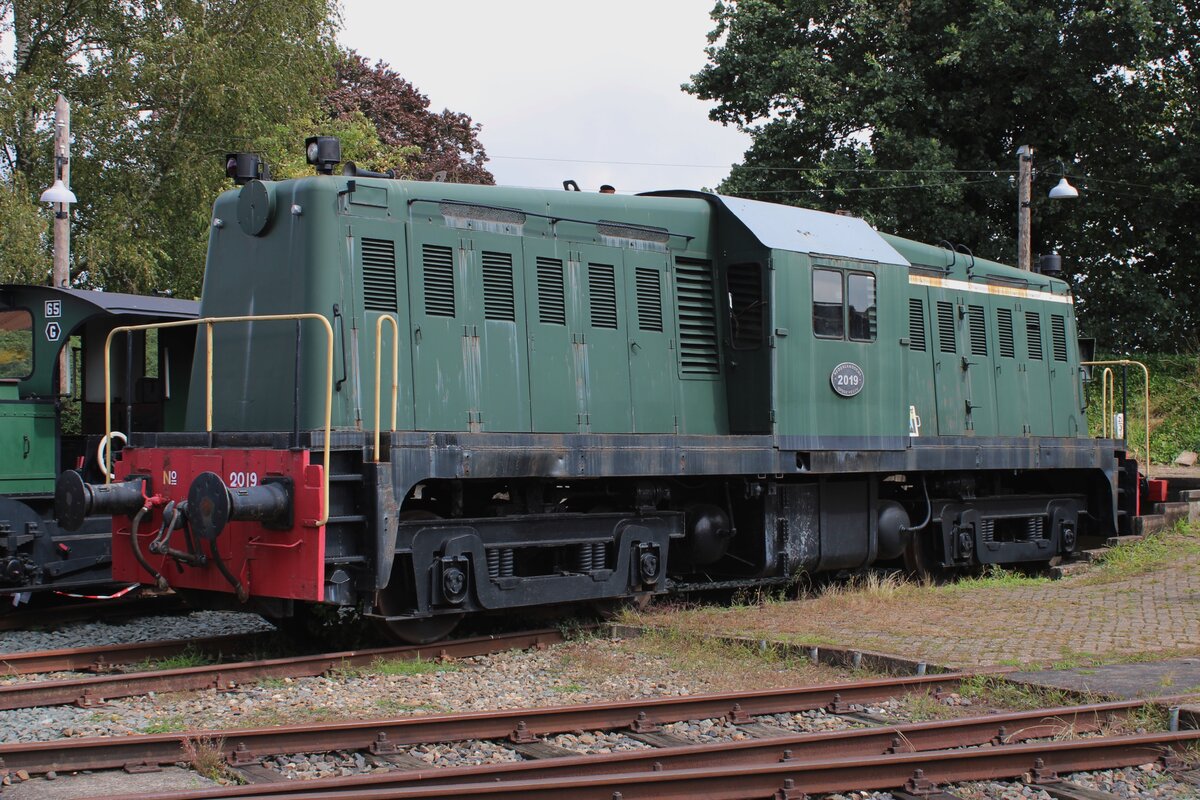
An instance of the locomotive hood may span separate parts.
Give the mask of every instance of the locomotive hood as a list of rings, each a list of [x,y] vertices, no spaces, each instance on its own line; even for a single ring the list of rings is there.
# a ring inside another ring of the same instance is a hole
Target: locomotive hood
[[[685,190],[646,193],[655,196],[692,197],[705,199],[735,218],[766,248],[827,255],[881,263],[909,266],[909,262],[864,220],[851,216],[709,193]]]

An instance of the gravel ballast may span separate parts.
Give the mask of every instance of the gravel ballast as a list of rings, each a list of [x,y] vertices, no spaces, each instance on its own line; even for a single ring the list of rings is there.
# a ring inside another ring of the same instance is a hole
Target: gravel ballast
[[[24,630],[0,632],[0,654],[102,646],[164,640],[181,640],[260,631],[266,633],[275,629],[259,615],[237,612],[197,611],[178,615],[152,616],[123,619],[118,622],[93,622],[72,624],[53,630]],[[52,617],[53,611],[49,609],[46,614]]]

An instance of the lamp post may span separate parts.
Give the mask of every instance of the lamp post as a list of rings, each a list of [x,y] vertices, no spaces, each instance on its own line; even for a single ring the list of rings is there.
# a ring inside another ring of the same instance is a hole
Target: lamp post
[[[1031,224],[1031,214],[1033,159],[1034,149],[1029,145],[1022,145],[1017,149],[1018,163],[1018,172],[1017,265],[1020,270],[1030,271],[1032,267]],[[1064,168],[1063,173],[1058,184],[1049,191],[1048,198],[1055,200],[1079,198],[1079,191],[1067,181]]]
[[[40,201],[54,206],[53,262],[51,284],[56,287],[65,287],[69,285],[70,228],[69,204],[76,202],[76,197],[69,187],[70,181],[69,155],[70,117],[69,105],[63,96],[59,94],[55,106],[55,179],[52,185],[41,194]]]

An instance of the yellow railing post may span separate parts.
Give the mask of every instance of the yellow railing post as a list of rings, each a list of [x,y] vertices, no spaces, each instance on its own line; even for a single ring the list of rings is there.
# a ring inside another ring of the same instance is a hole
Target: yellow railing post
[[[398,395],[399,335],[397,322],[392,316],[382,315],[376,321],[375,359],[375,420],[374,443],[374,461],[380,462],[381,417],[380,412],[380,388],[382,353],[382,330],[385,321],[391,325],[393,354],[392,373],[391,425],[391,431],[395,432],[396,426]]]
[[[1148,368],[1141,362],[1129,359],[1120,359],[1116,360],[1090,361],[1080,362],[1082,366],[1126,366],[1133,365],[1141,368],[1144,375],[1144,432],[1145,462],[1148,466],[1150,462],[1150,407],[1149,386],[1150,376]],[[1112,393],[1113,407],[1115,411],[1115,374],[1112,380]],[[1105,390],[1105,376],[1102,372],[1102,394]],[[1108,432],[1107,421],[1102,428],[1105,436]],[[1107,403],[1103,407],[1107,412]],[[1117,435],[1114,426],[1113,435]]]
[[[1102,373],[1102,434],[1104,438],[1109,438],[1109,427],[1112,422],[1109,409],[1115,410],[1115,374],[1111,367],[1105,367]]]
[[[206,432],[211,433],[212,429],[212,416],[213,400],[212,396],[213,372],[213,324],[210,320],[205,326],[206,330]]]
[[[323,481],[323,505],[321,518],[314,523],[318,528],[328,522],[331,454],[331,429],[333,382],[334,338],[332,325],[324,315],[316,313],[299,313],[274,315],[251,315],[228,317],[209,317],[197,319],[117,327],[111,330],[106,339],[104,351],[105,379],[105,436],[109,439],[111,432],[111,414],[110,353],[112,341],[117,334],[156,329],[205,326],[206,336],[206,432],[212,432],[213,336],[213,325],[226,323],[313,320],[321,323],[326,335],[326,362],[325,366],[326,388],[324,415]],[[106,460],[109,474],[105,479],[105,483],[112,483],[111,446]]]

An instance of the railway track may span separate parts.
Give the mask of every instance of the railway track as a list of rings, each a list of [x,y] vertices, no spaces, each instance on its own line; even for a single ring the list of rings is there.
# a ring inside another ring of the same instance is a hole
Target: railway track
[[[722,718],[742,720],[766,714],[803,711],[821,708],[848,709],[848,704],[877,701],[912,693],[935,693],[957,687],[964,673],[876,679],[843,684],[828,684],[790,689],[646,699],[589,705],[433,715],[269,728],[69,739],[46,742],[0,744],[0,757],[8,769],[39,773],[176,763],[187,748],[218,745],[228,764],[249,765],[271,754],[339,750],[369,750],[400,745],[478,739],[509,739],[511,735],[533,737],[576,730],[621,729],[632,725],[649,726],[684,720]],[[435,648],[422,648],[428,656],[437,655],[451,643],[444,643]],[[490,638],[474,642],[499,648],[500,637]],[[507,638],[504,649],[516,646]],[[537,635],[527,634],[535,644]]]
[[[561,642],[563,638],[559,630],[547,629],[530,632],[484,636],[445,641],[431,645],[376,648],[261,660],[222,663],[181,668],[89,676],[62,680],[33,681],[0,687],[0,710],[70,704],[90,706],[108,699],[166,692],[227,688],[268,678],[290,678],[320,675],[340,667],[367,665],[379,660],[410,660],[446,657],[459,658],[488,654],[510,649],[527,649]],[[0,666],[9,661],[17,669],[29,669],[39,664],[59,665],[73,661],[92,662],[103,657],[110,663],[115,659],[127,659],[124,664],[140,660],[138,647],[122,645],[111,648],[88,648],[84,651],[51,651],[0,657]],[[179,652],[187,642],[165,642],[143,647],[142,652]],[[219,648],[221,641],[202,640],[202,647]],[[236,637],[215,637],[232,641]]]
[[[276,772],[274,782],[142,796],[137,800],[212,800],[216,798],[279,797],[348,797],[408,796],[458,796],[466,786],[509,784],[550,786],[563,781],[652,775],[659,772],[686,773],[713,769],[718,764],[721,771],[764,768],[782,764],[808,767],[814,764],[835,765],[845,762],[861,763],[891,756],[914,755],[917,759],[956,748],[988,746],[1004,750],[1028,740],[1097,733],[1117,719],[1142,707],[1137,700],[943,720],[799,734],[758,721],[742,722],[743,729],[756,738],[708,744],[688,744],[681,739],[634,724],[628,734],[656,747],[598,755],[555,756],[552,746],[522,751],[534,757],[529,761],[440,769],[411,769],[412,757],[394,756],[395,745],[371,747],[371,761],[378,765],[402,767],[389,772],[307,781],[285,781]],[[264,769],[240,767],[248,779],[260,781],[270,776]],[[846,782],[826,791],[862,788]],[[900,780],[899,786],[913,774],[911,768]]]
[[[34,774],[104,769],[152,770],[202,752],[218,756],[249,784],[138,796],[136,800],[216,800],[220,798],[348,798],[517,797],[642,798],[802,798],[813,793],[890,789],[899,797],[927,797],[945,783],[1012,778],[1055,787],[1056,797],[1096,799],[1105,796],[1060,783],[1058,774],[1158,762],[1175,766],[1177,751],[1200,746],[1200,731],[1110,735],[1122,719],[1143,709],[1144,701],[1121,701],[900,724],[859,712],[862,705],[912,694],[938,695],[956,689],[967,673],[884,678],[788,689],[649,699],[588,705],[447,714],[247,730],[215,730],[0,745],[0,768]],[[558,632],[544,631],[504,637],[480,637],[425,647],[385,648],[214,667],[245,669],[247,678],[265,677],[262,668],[312,670],[400,657],[464,656],[558,641]],[[269,757],[313,752],[358,752],[377,772],[346,777],[291,782],[262,762]],[[496,740],[527,760],[462,767],[433,768],[405,752],[409,745]],[[646,748],[583,756],[546,740],[551,734],[612,731],[646,744]],[[802,734],[774,722],[769,715],[818,710],[867,727]],[[748,737],[701,745],[663,729],[667,723],[716,719]]]

